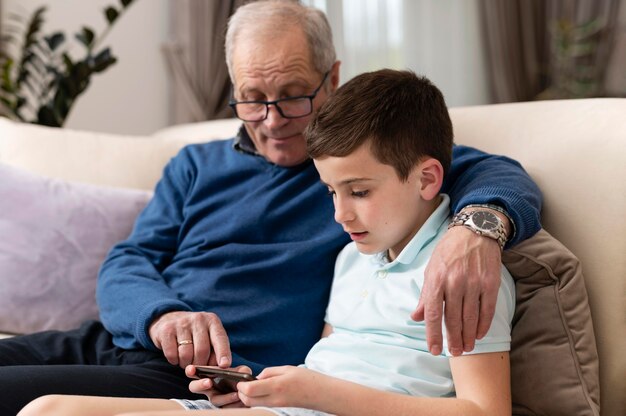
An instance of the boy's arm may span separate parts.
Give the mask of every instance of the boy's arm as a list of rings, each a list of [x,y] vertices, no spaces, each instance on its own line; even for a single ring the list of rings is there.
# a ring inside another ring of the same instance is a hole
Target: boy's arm
[[[411,316],[417,321],[425,320],[429,350],[436,355],[441,353],[443,344],[441,324],[444,315],[446,325],[449,350],[454,355],[473,350],[476,338],[480,339],[487,333],[493,317],[499,284],[501,251],[496,241],[476,234],[463,226],[451,228],[436,247],[426,270],[424,285],[417,308]],[[513,233],[509,235],[508,246],[530,237],[540,229],[540,214],[542,199],[540,191],[518,162],[506,157],[491,155],[466,146],[454,146],[452,165],[445,179],[442,190],[450,196],[453,213],[457,213],[465,207],[474,204],[485,204],[494,205],[504,210],[507,215],[494,211]],[[514,220],[511,225],[507,218]]]
[[[311,370],[297,367],[275,367],[266,369],[259,375],[260,381],[237,384],[242,402],[248,406],[299,407],[323,411],[334,414],[362,416],[388,414],[399,415],[431,415],[502,416],[511,414],[509,360],[507,352],[499,352],[453,357],[450,362],[457,393],[457,398],[431,398],[417,397],[382,391],[322,374]]]

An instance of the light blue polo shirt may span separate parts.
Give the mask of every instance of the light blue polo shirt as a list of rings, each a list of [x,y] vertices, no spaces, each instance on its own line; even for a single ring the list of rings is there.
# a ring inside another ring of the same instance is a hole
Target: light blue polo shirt
[[[361,254],[354,243],[347,244],[336,260],[334,280],[325,320],[334,327],[334,332],[314,345],[305,359],[305,367],[327,374],[382,390],[417,396],[440,397],[455,395],[448,355],[432,356],[427,350],[425,323],[412,321],[410,315],[417,305],[424,278],[425,268],[437,243],[446,231],[449,220],[449,197],[442,193],[443,201],[393,262],[389,262],[383,253],[372,255]],[[514,311],[514,281],[503,265],[495,315],[490,329],[484,338],[476,341],[476,347],[470,354],[504,351],[510,350],[511,321]],[[448,348],[444,341],[444,353],[448,354]]]

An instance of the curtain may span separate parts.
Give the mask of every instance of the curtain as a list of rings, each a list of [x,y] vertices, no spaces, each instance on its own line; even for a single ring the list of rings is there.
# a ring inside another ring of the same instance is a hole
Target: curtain
[[[3,12],[3,7],[2,0],[0,0],[0,52],[3,51],[3,39],[4,35],[2,30],[3,22],[3,17],[4,19]]]
[[[493,102],[526,101],[536,99],[599,97],[605,94],[604,87],[609,59],[615,45],[616,21],[621,0],[511,0],[507,1],[491,0],[482,0],[480,4]]]
[[[502,1],[482,0],[480,4],[483,24],[485,47],[491,92],[493,101],[498,103],[531,100],[545,88],[547,84],[543,75],[542,66],[546,61],[547,56],[545,23],[546,19],[544,0],[516,0]]]
[[[170,0],[172,40],[164,45],[163,49],[171,77],[171,124],[194,122],[229,117],[233,115],[227,105],[230,95],[230,82],[225,61],[224,39],[227,20],[237,7],[245,2],[245,0]]]

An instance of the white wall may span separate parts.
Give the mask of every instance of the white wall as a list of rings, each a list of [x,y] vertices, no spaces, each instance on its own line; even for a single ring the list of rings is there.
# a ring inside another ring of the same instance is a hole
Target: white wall
[[[66,127],[116,133],[135,134],[146,134],[169,124],[167,68],[160,49],[168,34],[168,0],[136,0],[116,23],[102,45],[109,46],[119,61],[102,73],[94,75],[86,92],[78,98],[66,123]],[[103,13],[106,6],[120,4],[116,0],[2,0],[2,16],[5,21],[8,13],[15,12],[29,16],[33,10],[42,5],[48,5],[44,27],[45,34],[61,29],[69,38],[83,26],[91,27],[99,35],[107,25]],[[82,53],[82,47],[76,44],[71,51],[75,53]]]

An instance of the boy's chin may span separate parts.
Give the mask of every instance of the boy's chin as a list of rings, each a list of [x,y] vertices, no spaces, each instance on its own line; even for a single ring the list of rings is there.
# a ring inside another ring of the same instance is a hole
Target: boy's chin
[[[355,242],[356,244],[357,249],[361,254],[370,255],[376,254],[381,252],[384,251],[383,249],[366,244]]]

